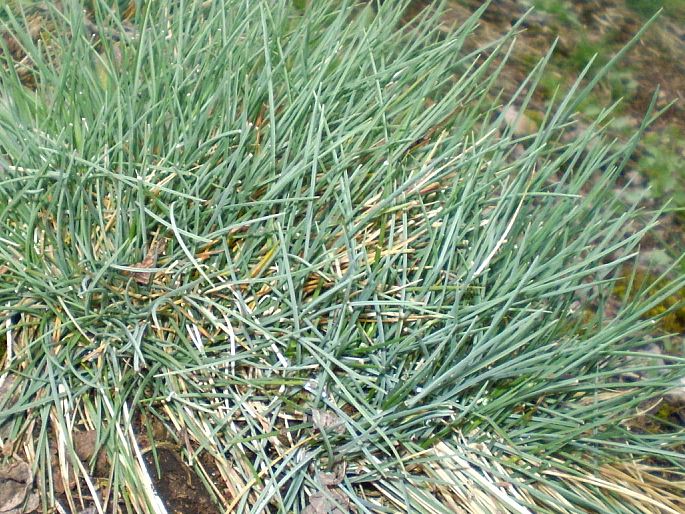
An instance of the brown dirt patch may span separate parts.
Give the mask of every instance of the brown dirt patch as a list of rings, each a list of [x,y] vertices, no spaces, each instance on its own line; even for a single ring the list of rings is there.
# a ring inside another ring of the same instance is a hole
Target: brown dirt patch
[[[210,514],[219,514],[220,511],[207,491],[205,486],[197,474],[184,463],[178,451],[172,448],[164,446],[156,448],[156,463],[154,454],[151,450],[145,454],[144,458],[155,489],[170,514],[193,514],[197,513]]]

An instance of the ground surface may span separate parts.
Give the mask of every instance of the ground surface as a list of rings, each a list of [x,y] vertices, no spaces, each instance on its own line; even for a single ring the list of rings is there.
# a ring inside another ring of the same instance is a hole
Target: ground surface
[[[658,84],[657,110],[677,101],[651,127],[624,177],[625,191],[618,192],[628,203],[645,194],[643,201],[646,208],[655,208],[666,200],[672,200],[674,207],[685,207],[685,65],[685,6],[681,1],[666,4],[667,11],[623,62],[601,82],[591,100],[583,104],[581,116],[591,117],[602,107],[624,98],[616,113],[618,117],[613,129],[617,138],[625,137],[640,124]],[[502,89],[513,91],[555,39],[559,38],[557,51],[546,76],[525,115],[522,131],[534,131],[558,85],[562,91],[568,87],[594,54],[598,53],[598,63],[606,62],[640,27],[650,15],[656,2],[605,0],[567,2],[559,0],[520,1],[512,0],[495,0],[486,13],[476,37],[482,41],[491,40],[506,32],[533,6],[537,9],[527,17],[511,62],[502,75]],[[156,450],[162,479],[154,472],[156,488],[170,512],[183,513],[217,511],[200,480],[184,463],[179,449],[170,443],[159,445]],[[683,213],[673,212],[662,216],[662,230],[649,237],[645,266],[663,269],[683,248]],[[445,17],[445,23],[459,23],[482,3],[474,0],[459,0],[453,2]],[[153,467],[152,451],[147,451],[144,457],[149,467]],[[141,444],[145,442],[145,435],[140,435]],[[421,8],[422,2],[416,2],[416,9]]]
[[[581,117],[591,118],[602,108],[620,100],[612,130],[617,138],[625,138],[640,125],[656,91],[656,111],[669,106],[648,130],[624,176],[624,185],[630,182],[627,191],[618,191],[629,203],[644,194],[643,205],[647,208],[656,208],[667,202],[676,209],[685,207],[685,170],[683,164],[685,157],[685,2],[602,0],[565,1],[561,0],[496,0],[490,5],[483,18],[478,38],[483,41],[491,40],[504,33],[523,17],[522,30],[511,60],[502,75],[504,89],[513,92],[558,37],[556,52],[526,114],[530,121],[527,130],[534,131],[557,87],[562,91],[567,90],[592,57],[598,54],[591,71],[596,71],[623,47],[661,6],[664,10],[639,43],[598,85],[590,99],[581,105]],[[662,267],[669,259],[662,258],[665,249],[672,256],[680,255],[685,247],[683,236],[683,223],[685,216],[682,212],[665,214],[662,218],[662,230],[651,235],[646,255],[654,258],[648,265]],[[446,17],[452,24],[464,19],[483,3],[471,0],[454,0]]]

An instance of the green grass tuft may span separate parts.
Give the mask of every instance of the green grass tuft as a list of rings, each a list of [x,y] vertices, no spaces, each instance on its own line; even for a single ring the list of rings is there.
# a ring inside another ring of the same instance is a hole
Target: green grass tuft
[[[350,2],[316,1],[303,10],[289,2],[230,0],[187,2],[149,1],[126,23],[102,1],[91,15],[95,35],[80,9],[48,10],[51,29],[31,40],[23,16],[5,10],[6,29],[22,44],[21,64],[5,51],[0,81],[0,293],[5,318],[20,312],[19,324],[3,323],[0,333],[13,346],[4,367],[16,379],[12,395],[0,399],[1,440],[34,465],[45,508],[80,506],[77,490],[54,494],[58,476],[73,478],[98,511],[162,511],[141,456],[155,445],[159,425],[206,482],[217,504],[232,512],[301,512],[317,498],[360,511],[470,512],[631,511],[683,506],[678,494],[645,469],[654,468],[683,480],[682,431],[631,432],[631,422],[684,373],[683,359],[666,359],[659,373],[626,383],[654,320],[644,315],[682,286],[683,278],[631,299],[611,311],[605,299],[651,225],[631,235],[625,228],[636,215],[612,198],[612,187],[641,133],[622,145],[603,134],[612,109],[603,109],[589,128],[567,141],[575,110],[613,61],[550,105],[535,134],[516,137],[506,119],[512,105],[525,113],[530,91],[541,79],[546,60],[535,67],[515,98],[498,99],[498,75],[514,31],[483,49],[466,46],[481,11],[451,34],[441,31],[436,9],[404,26],[401,3],[387,1],[377,10]],[[96,482],[96,463],[79,461],[74,434],[91,429],[109,460],[105,482]]]

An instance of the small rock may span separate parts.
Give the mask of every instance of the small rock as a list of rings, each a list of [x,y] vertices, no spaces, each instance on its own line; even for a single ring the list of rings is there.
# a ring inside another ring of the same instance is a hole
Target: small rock
[[[341,434],[345,432],[345,428],[342,422],[338,416],[332,412],[318,409],[312,409],[312,417],[314,425],[319,431],[324,431],[329,430],[335,433]]]
[[[334,467],[332,472],[319,473],[318,476],[319,482],[323,485],[329,487],[339,485],[343,480],[345,476],[346,469],[346,465],[343,461]]]
[[[674,388],[667,393],[664,398],[668,403],[674,406],[679,407],[685,407],[685,377],[682,377]]]
[[[309,499],[309,505],[304,509],[303,514],[348,514],[350,500],[343,492],[338,490],[328,489],[328,492],[317,492],[311,495]]]
[[[29,496],[29,504],[33,504],[34,500],[29,493],[29,489],[33,481],[33,479],[30,468],[26,462],[20,461],[15,461],[0,466],[0,514],[20,514],[26,512],[30,512],[38,506],[36,504],[33,508],[29,505],[25,510],[22,506]]]
[[[645,176],[641,173],[635,170],[630,170],[625,173],[626,178],[630,183],[631,185],[636,186],[641,186],[646,184]]]
[[[517,109],[512,106],[509,106],[504,109],[504,118],[507,124],[512,127],[513,133],[516,137],[521,137],[533,134],[538,131],[538,124],[524,113],[522,113]]]

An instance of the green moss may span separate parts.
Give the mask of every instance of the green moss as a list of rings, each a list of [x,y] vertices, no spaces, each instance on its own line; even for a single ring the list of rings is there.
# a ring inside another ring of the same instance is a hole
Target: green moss
[[[646,149],[645,153],[638,162],[639,170],[650,179],[650,183],[654,195],[672,202],[672,207],[685,208],[685,169],[682,164],[685,153],[685,135],[682,130],[675,126],[671,126],[660,133],[651,133],[645,137],[644,145]],[[680,216],[685,218],[685,213],[681,212]]]
[[[584,36],[575,46],[568,58],[568,65],[577,71],[581,71],[586,67],[590,60],[594,58],[591,68],[591,74],[606,64],[609,60],[609,58],[604,41],[594,42]]]
[[[655,14],[659,9],[664,8],[664,15],[680,19],[685,19],[685,0],[626,0],[627,6],[645,18],[649,18]]]
[[[544,100],[550,100],[554,96],[555,92],[559,87],[562,93],[566,88],[562,83],[563,77],[561,73],[551,69],[548,73],[545,73],[538,83],[538,90]]]
[[[578,20],[569,1],[559,0],[536,0],[534,3],[534,7],[538,10],[548,13],[554,16],[557,21],[567,26],[572,25],[580,25]]]
[[[628,69],[624,69],[621,71],[614,71],[607,76],[607,82],[611,92],[611,99],[614,101],[624,98],[628,99],[633,97],[638,88],[639,84],[635,79],[632,70]]]
[[[681,333],[685,332],[685,288],[681,288],[676,294],[670,296],[649,311],[645,313],[644,318],[650,318],[654,317],[659,318],[657,324],[657,328],[666,333]],[[652,291],[659,290],[667,284],[664,279],[659,280],[657,276],[644,270],[638,270],[635,275],[632,285],[630,287],[631,274],[631,270],[627,269],[624,277],[616,283],[613,291],[615,295],[622,298],[628,295],[628,299],[633,300],[648,287],[653,285]]]
[[[655,417],[661,420],[668,421],[672,419],[674,415],[678,415],[679,408],[672,405],[668,403],[663,403],[658,410],[655,415]]]

